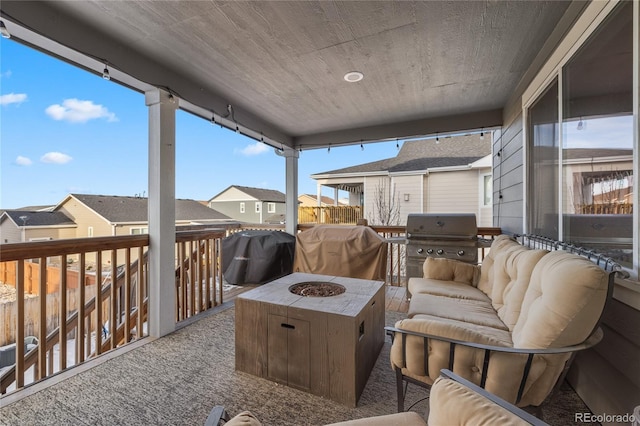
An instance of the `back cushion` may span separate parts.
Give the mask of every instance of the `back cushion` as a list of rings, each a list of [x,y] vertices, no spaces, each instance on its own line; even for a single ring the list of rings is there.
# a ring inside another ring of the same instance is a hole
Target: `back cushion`
[[[492,305],[505,325],[512,331],[519,317],[523,300],[528,287],[534,267],[548,252],[547,250],[533,250],[521,246],[518,248],[513,248],[504,251],[497,256],[494,265],[494,281],[491,294]]]
[[[607,298],[608,276],[604,270],[585,258],[564,251],[554,251],[544,256],[535,266],[522,304],[521,313],[513,330],[514,348],[538,348],[559,347],[577,344],[585,340],[598,322]]]
[[[493,283],[493,268],[496,256],[497,256],[505,250],[523,247],[513,238],[504,234],[496,237],[492,244],[490,249],[482,261],[480,277],[478,283],[477,288],[482,291],[490,297]]]

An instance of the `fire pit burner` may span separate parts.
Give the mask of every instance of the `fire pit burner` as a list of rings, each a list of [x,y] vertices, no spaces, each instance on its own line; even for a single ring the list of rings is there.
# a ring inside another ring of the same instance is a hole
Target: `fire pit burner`
[[[307,297],[328,297],[341,294],[345,292],[345,287],[339,284],[328,282],[304,282],[292,285],[289,289],[290,292],[299,295]]]

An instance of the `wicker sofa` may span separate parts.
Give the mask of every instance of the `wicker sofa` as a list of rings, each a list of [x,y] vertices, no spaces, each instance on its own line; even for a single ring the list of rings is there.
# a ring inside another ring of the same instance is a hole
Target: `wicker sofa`
[[[549,248],[561,250],[538,249],[526,247],[510,236],[503,235],[496,238],[480,267],[446,259],[427,259],[424,264],[424,278],[411,278],[407,286],[411,296],[408,318],[397,322],[394,327],[385,327],[392,336],[391,363],[396,372],[398,400],[398,411],[404,411],[404,381],[429,387],[439,375],[441,369],[448,369],[505,400],[519,406],[540,406],[564,375],[575,352],[592,346],[601,340],[602,332],[598,325],[604,306],[612,291],[613,275],[620,266],[609,261],[604,269],[589,259],[555,245]]]

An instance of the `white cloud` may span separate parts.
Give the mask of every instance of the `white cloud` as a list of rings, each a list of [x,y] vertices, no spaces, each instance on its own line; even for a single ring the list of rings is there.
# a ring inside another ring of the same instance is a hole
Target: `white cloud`
[[[29,166],[32,164],[32,160],[27,157],[22,156],[18,156],[15,161],[15,165],[16,164],[20,166]]]
[[[2,95],[0,97],[0,105],[19,104],[27,100],[27,94],[21,93],[15,94],[17,93],[12,93],[8,94]]]
[[[40,160],[45,163],[58,164],[65,164],[71,161],[72,157],[66,154],[58,152],[49,152],[42,156]]]
[[[118,120],[115,114],[111,112],[104,106],[96,104],[89,100],[80,100],[72,98],[70,99],[65,99],[62,104],[53,104],[46,108],[46,114],[55,120],[62,120],[74,123],[84,123],[93,119],[106,118],[108,122],[114,122]]]
[[[12,71],[10,70],[8,70],[3,73],[0,73],[0,78],[10,78],[12,75]]]
[[[256,142],[256,143],[248,145],[244,148],[240,150],[235,151],[243,155],[248,156],[252,156],[259,155],[269,150],[269,147],[265,144],[261,142]]]

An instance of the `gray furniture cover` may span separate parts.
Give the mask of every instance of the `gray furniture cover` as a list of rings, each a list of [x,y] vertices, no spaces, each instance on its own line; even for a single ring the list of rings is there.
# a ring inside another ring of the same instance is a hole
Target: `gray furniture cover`
[[[250,230],[236,233],[222,240],[222,268],[225,280],[231,284],[260,284],[291,273],[292,269],[295,247],[295,237],[285,232],[260,230]]]

